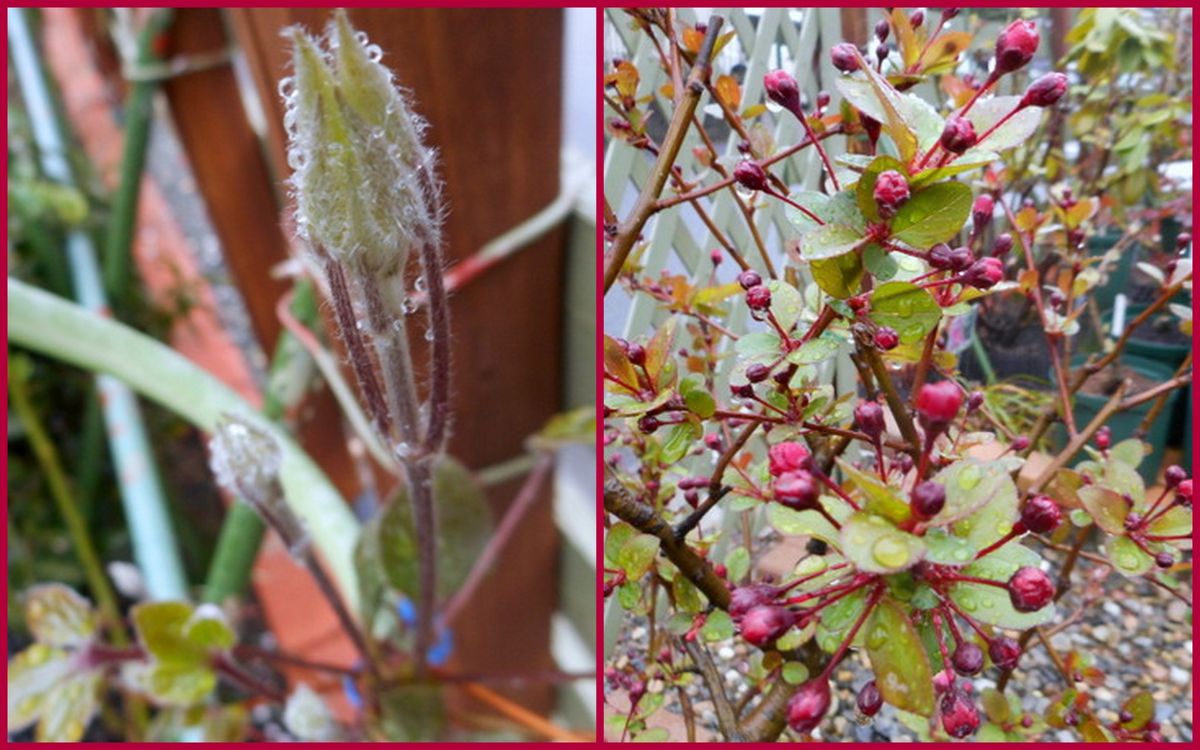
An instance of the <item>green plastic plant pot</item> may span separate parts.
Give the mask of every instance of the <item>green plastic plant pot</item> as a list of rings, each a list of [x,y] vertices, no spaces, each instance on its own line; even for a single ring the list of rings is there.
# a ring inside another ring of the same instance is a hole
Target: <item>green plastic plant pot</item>
[[[1140,254],[1138,245],[1132,244],[1121,255],[1116,267],[1110,272],[1107,282],[1102,286],[1096,288],[1093,294],[1101,310],[1113,307],[1116,295],[1128,289],[1136,258]],[[1111,231],[1093,236],[1087,240],[1089,255],[1093,257],[1102,256],[1117,243],[1122,234]]]
[[[1182,362],[1190,350],[1189,343],[1172,344],[1156,342],[1138,337],[1136,331],[1126,344],[1126,352],[1131,355],[1163,363],[1172,368],[1177,368]],[[1126,311],[1126,322],[1134,318],[1146,309],[1147,305],[1130,305]],[[1111,325],[1113,311],[1110,309],[1103,313],[1102,318],[1106,327]],[[1171,316],[1171,313],[1163,311],[1157,314]]]
[[[1142,439],[1152,447],[1137,469],[1148,485],[1157,478],[1167,443],[1172,413],[1179,395],[1175,390],[1169,397],[1165,407],[1150,426],[1146,435]],[[1115,414],[1107,422],[1112,434],[1112,445],[1132,437],[1153,404],[1152,399],[1132,409]],[[1175,371],[1172,367],[1161,362],[1126,353],[1120,358],[1119,363],[1157,382],[1169,380]],[[1073,413],[1076,425],[1080,427],[1089,423],[1109,400],[1103,396],[1079,392],[1075,397]],[[1052,444],[1060,450],[1067,442],[1066,430],[1058,424],[1052,434]],[[1072,462],[1072,466],[1088,459],[1088,454],[1082,450]],[[1085,362],[1085,357],[1075,357],[1072,362],[1073,367],[1080,367]]]

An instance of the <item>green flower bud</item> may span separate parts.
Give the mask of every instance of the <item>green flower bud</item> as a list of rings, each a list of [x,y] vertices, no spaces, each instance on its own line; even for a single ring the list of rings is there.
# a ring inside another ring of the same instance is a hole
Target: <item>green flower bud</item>
[[[289,137],[288,162],[293,171],[290,183],[295,199],[299,230],[319,254],[327,254],[359,271],[386,277],[402,270],[410,250],[422,243],[440,243],[440,196],[435,171],[435,153],[421,142],[425,123],[413,113],[404,93],[395,84],[391,72],[379,63],[379,48],[366,43],[365,35],[354,31],[344,13],[338,11],[322,39],[314,39],[295,26],[287,31],[293,43],[293,77],[280,83],[286,106],[285,124]]]

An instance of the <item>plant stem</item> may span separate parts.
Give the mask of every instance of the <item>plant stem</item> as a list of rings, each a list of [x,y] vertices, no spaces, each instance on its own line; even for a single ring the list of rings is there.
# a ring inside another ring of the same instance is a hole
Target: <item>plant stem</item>
[[[733,708],[724,690],[724,682],[721,674],[703,645],[694,640],[685,640],[683,642],[685,648],[697,667],[709,690],[722,735],[726,741],[740,742],[747,741]]]
[[[125,133],[119,183],[115,192],[105,239],[103,270],[106,290],[114,304],[121,304],[126,297],[130,280],[131,250],[136,222],[138,201],[153,116],[153,99],[158,87],[158,78],[149,77],[132,82],[125,110]],[[158,63],[154,43],[170,26],[174,13],[171,8],[153,10],[138,36],[136,62],[139,67]]]
[[[886,400],[904,439],[909,445],[908,451],[913,458],[919,460],[921,453],[921,440],[912,421],[911,415],[896,389],[884,362],[877,352],[869,346],[859,346],[859,352],[870,368],[880,388],[883,392]]]
[[[265,529],[262,519],[245,503],[235,501],[229,508],[221,528],[206,580],[203,598],[205,602],[220,603],[232,596],[237,596],[245,590]],[[302,355],[296,352],[296,338],[286,330],[278,338],[272,360],[263,401],[263,414],[267,419],[278,421],[293,404],[284,401],[284,389],[293,384],[281,381],[280,376],[294,364],[294,358]],[[310,325],[316,320],[317,308],[313,286],[308,280],[297,281],[289,308],[292,315],[303,324]],[[304,389],[294,389],[294,393],[302,393]]]
[[[510,540],[521,521],[540,496],[540,491],[553,466],[553,454],[543,453],[538,456],[536,464],[519,491],[500,524],[489,539],[486,546],[474,563],[466,579],[442,610],[442,622],[447,626],[452,624],[479,587],[494,564],[500,552]]]
[[[1070,461],[1119,408],[1122,399],[1129,385],[1129,380],[1121,383],[1105,405],[1099,410],[1094,418],[1078,433],[1072,437],[1067,446],[1059,453],[1053,459],[1027,490],[1030,495],[1037,493],[1051,481],[1060,469]],[[1068,403],[1066,407],[1069,411],[1070,407]]]
[[[429,324],[432,335],[430,358],[429,412],[425,427],[424,442],[425,451],[432,454],[440,453],[444,447],[450,414],[449,398],[450,370],[450,336],[448,300],[443,280],[439,247],[431,240],[422,243],[420,249],[422,271],[428,297]]]
[[[123,627],[116,594],[104,571],[103,565],[88,533],[86,523],[78,508],[55,446],[46,431],[27,391],[27,373],[32,364],[28,358],[10,355],[8,370],[10,402],[24,427],[31,446],[45,476],[49,491],[61,515],[91,591],[104,618],[111,629],[113,642],[120,646],[128,643]]]
[[[335,586],[321,566],[310,548],[304,553],[303,564],[313,578],[321,592],[333,609],[343,628],[354,643],[363,662],[374,676],[378,678],[377,669],[370,649],[362,632],[344,603]]]
[[[706,501],[687,517],[677,525],[673,533],[676,539],[682,541],[691,530],[695,528],[704,517],[729,490],[722,486],[724,472],[737,452],[741,450],[760,423],[751,421],[736,437],[719,457],[709,482]]]
[[[704,89],[703,82],[709,75],[714,45],[724,21],[721,16],[712,16],[709,20],[707,31],[688,78],[680,105],[675,108],[658,157],[629,217],[619,225],[604,275],[604,293],[608,291],[616,280],[633,245],[641,230],[654,211],[656,202],[661,194],[683,142],[691,119]]]

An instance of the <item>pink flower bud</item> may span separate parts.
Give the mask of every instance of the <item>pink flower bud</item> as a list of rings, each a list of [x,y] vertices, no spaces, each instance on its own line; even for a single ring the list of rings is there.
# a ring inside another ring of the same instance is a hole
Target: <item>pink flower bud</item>
[[[792,442],[782,442],[771,446],[768,451],[769,467],[769,473],[775,478],[785,473],[809,469],[811,465],[811,456],[808,450],[800,443]]]
[[[743,160],[736,165],[733,174],[735,180],[742,186],[750,190],[757,191],[765,190],[768,186],[768,180],[765,172],[759,164],[751,160]]]
[[[850,73],[856,71],[859,67],[859,63],[857,58],[855,45],[843,42],[833,46],[830,53],[833,66],[840,71],[846,73]]]
[[[996,65],[994,70],[997,75],[1015,71],[1025,66],[1031,60],[1039,45],[1039,34],[1035,22],[1027,20],[1015,20],[998,36],[995,48]]]
[[[904,176],[892,169],[881,173],[877,176],[874,188],[873,195],[880,216],[885,219],[893,218],[900,207],[910,198],[910,191],[908,183]]]
[[[816,678],[803,684],[789,700],[787,706],[787,721],[792,730],[802,734],[809,733],[818,726],[830,706],[831,700],[830,685],[826,679]]]
[[[774,70],[764,75],[764,87],[767,94],[770,99],[799,117],[801,116],[799,88],[796,80],[791,74],[784,70]]]
[[[944,129],[940,137],[940,143],[945,150],[951,153],[961,154],[976,144],[977,138],[973,124],[965,118],[952,115],[946,122]]]
[[[1038,79],[1029,85],[1020,102],[1019,107],[1034,106],[1047,107],[1053,105],[1066,93],[1068,81],[1065,74],[1058,72],[1051,72]]]
[[[994,200],[990,195],[985,193],[977,197],[974,202],[972,208],[972,216],[974,227],[974,232],[977,233],[987,224],[991,222],[994,212]]]
[[[923,385],[918,393],[916,404],[918,415],[923,425],[942,427],[954,419],[962,405],[963,395],[959,387],[951,381],[945,380],[934,383]]]
[[[979,289],[989,289],[1003,279],[1004,275],[1003,264],[998,258],[986,257],[975,262],[962,276],[963,283]]]

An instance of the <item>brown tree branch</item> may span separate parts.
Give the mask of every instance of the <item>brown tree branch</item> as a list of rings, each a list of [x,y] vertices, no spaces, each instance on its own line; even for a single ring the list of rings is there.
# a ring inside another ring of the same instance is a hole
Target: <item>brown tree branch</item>
[[[665,185],[682,145],[693,114],[704,91],[704,83],[710,72],[713,47],[723,23],[723,17],[713,16],[709,21],[707,32],[693,67],[689,75],[681,103],[674,112],[657,159],[649,179],[641,191],[629,217],[619,225],[608,264],[605,270],[604,291],[608,291],[618,276],[630,251],[646,222],[654,212],[656,203]]]

